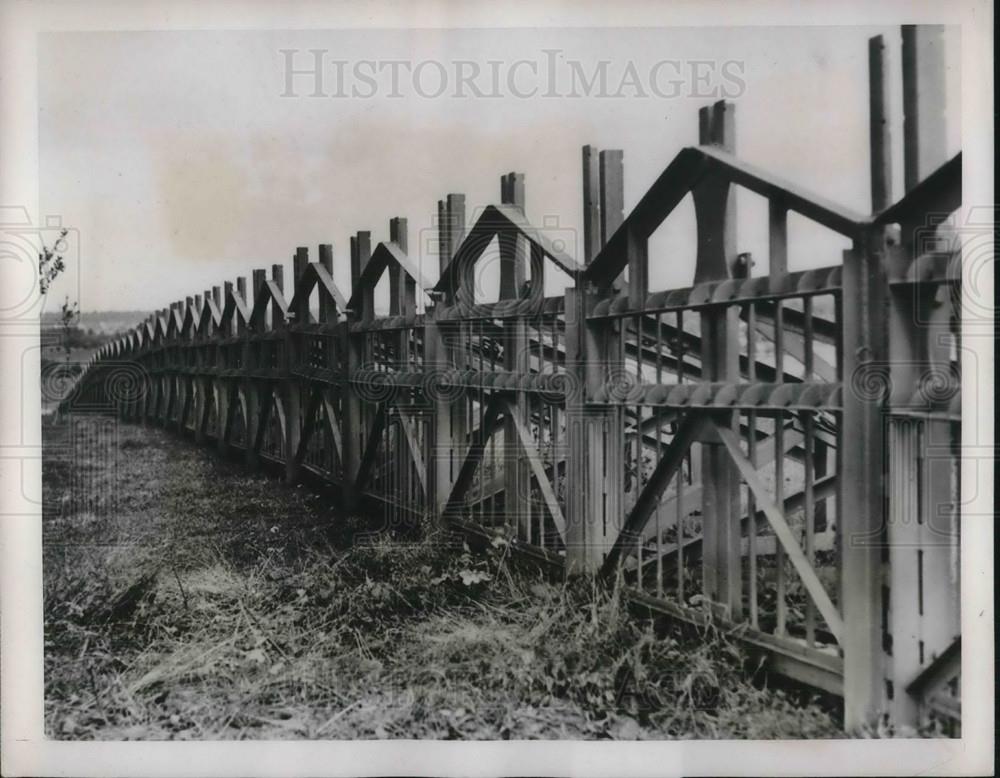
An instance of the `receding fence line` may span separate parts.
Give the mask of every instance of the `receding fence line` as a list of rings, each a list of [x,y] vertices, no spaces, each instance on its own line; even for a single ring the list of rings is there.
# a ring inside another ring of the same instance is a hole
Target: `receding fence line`
[[[439,281],[428,282],[409,258],[406,219],[391,219],[389,240],[373,246],[369,231],[350,238],[351,295],[345,298],[333,280],[333,247],[321,244],[316,263],[299,247],[287,286],[281,265],[177,302],[96,354],[63,411],[113,408],[124,419],[162,423],[256,465],[281,466],[289,483],[316,477],[335,487],[345,507],[381,511],[388,521],[444,521],[468,531],[506,536],[525,551],[570,571],[623,575],[636,601],[681,620],[727,624],[777,672],[843,696],[848,730],[888,711],[898,723],[959,722],[957,447],[960,420],[957,349],[945,346],[960,325],[960,254],[934,231],[938,221],[961,205],[961,155],[945,163],[940,121],[941,82],[925,75],[942,67],[939,28],[904,28],[907,195],[892,204],[883,40],[870,41],[873,216],[853,213],[741,162],[734,154],[734,106],[723,101],[700,110],[699,146],[682,149],[631,212],[624,213],[622,151],[583,148],[584,262],[579,264],[525,219],[523,175],[503,175],[500,204],[487,207],[467,230],[464,196],[452,193],[438,203]],[[688,194],[697,219],[697,260],[691,288],[649,290],[649,238]],[[841,265],[789,272],[788,218],[791,211],[851,240]],[[769,275],[753,276],[751,257],[739,252],[735,227],[736,186],[768,199]],[[476,272],[494,241],[499,259],[499,299],[483,303]],[[545,272],[563,273],[571,286],[563,296],[544,297]],[[375,287],[388,274],[390,314],[376,315]]]

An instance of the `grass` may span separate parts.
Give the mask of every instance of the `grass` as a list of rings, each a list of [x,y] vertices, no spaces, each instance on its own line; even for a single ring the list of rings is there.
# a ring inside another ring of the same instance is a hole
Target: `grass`
[[[46,424],[44,431],[45,712],[48,736],[67,739],[399,738],[482,739],[571,738],[810,738],[843,736],[830,710],[761,683],[738,646],[712,628],[693,634],[663,630],[628,613],[621,591],[581,579],[558,584],[513,563],[509,548],[499,541],[476,553],[442,532],[411,542],[377,532],[361,518],[337,516],[323,496],[246,472],[160,430],[120,424],[101,445],[77,445],[86,437],[67,424]]]

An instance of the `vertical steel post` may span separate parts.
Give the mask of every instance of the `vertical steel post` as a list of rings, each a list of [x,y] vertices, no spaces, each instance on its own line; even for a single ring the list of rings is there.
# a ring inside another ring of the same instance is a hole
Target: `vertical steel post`
[[[844,255],[842,296],[843,314],[843,409],[838,447],[840,480],[838,498],[841,562],[841,604],[845,627],[843,642],[845,728],[851,733],[872,720],[884,706],[885,694],[882,619],[882,554],[884,543],[884,480],[885,420],[883,415],[888,386],[887,285],[882,248],[876,235],[869,234]]]
[[[262,316],[261,320],[251,327],[249,337],[255,340],[256,344],[249,347],[246,358],[244,387],[247,409],[247,440],[246,465],[255,470],[259,465],[259,453],[256,447],[261,421],[263,415],[261,406],[265,392],[260,380],[254,377],[254,373],[259,369],[258,359],[260,344],[259,338],[265,328]],[[266,282],[266,269],[253,269],[251,276],[251,288],[252,300],[250,308],[252,314]]]
[[[599,570],[623,523],[622,494],[624,486],[623,455],[624,409],[620,407],[589,407],[587,401],[613,373],[624,368],[623,355],[617,350],[619,322],[588,322],[586,318],[598,301],[598,294],[577,280],[577,286],[566,291],[565,318],[565,363],[567,374],[566,418],[567,570],[571,573],[594,573]],[[598,152],[593,146],[584,146],[582,152],[582,192],[584,208],[584,260],[589,265],[623,221],[623,172],[621,151]],[[616,294],[613,285],[606,294]]]
[[[298,295],[309,261],[307,247],[298,247],[293,258],[293,278],[292,287],[289,291],[289,302],[294,302],[291,325],[287,329],[285,339],[286,359],[283,380],[285,395],[286,428],[285,433],[285,482],[291,484],[297,482],[300,476],[301,469],[297,454],[304,424],[312,421],[302,419],[302,383],[295,377],[295,372],[303,360],[303,342],[298,333],[303,326],[308,324],[310,316],[308,296],[303,295],[300,300]]]
[[[511,396],[509,404],[510,413],[505,415],[504,428],[504,500],[506,520],[516,527],[530,531],[531,511],[531,473],[518,441],[514,419],[511,414],[517,414],[525,428],[531,429],[531,407],[529,394],[517,392]],[[500,268],[499,300],[513,300],[520,298],[527,282],[527,261],[525,239],[514,229],[504,229],[498,236]],[[520,316],[503,320],[504,370],[526,375],[531,370],[526,318]],[[518,173],[510,173],[501,178],[501,202],[525,212],[524,175]],[[531,536],[519,532],[519,536],[530,542]],[[480,402],[486,402],[481,392]]]
[[[366,431],[362,416],[363,402],[353,381],[356,374],[364,364],[364,333],[352,333],[351,324],[368,321],[371,309],[371,290],[360,287],[361,275],[370,257],[370,233],[360,232],[350,238],[351,254],[351,279],[352,299],[360,300],[357,309],[348,310],[344,327],[344,341],[343,350],[346,360],[345,373],[343,377],[344,395],[343,434],[344,456],[343,468],[344,474],[343,494],[346,508],[350,511],[357,510],[361,499],[355,485],[361,462]]]
[[[703,531],[703,586],[705,594],[729,619],[738,620],[742,612],[742,587],[740,533],[740,478],[736,468],[720,441],[710,439],[701,442],[702,518]],[[693,190],[697,229],[696,283],[732,278],[737,256],[735,193],[726,180],[709,178],[699,183]],[[739,381],[739,306],[704,310],[701,314],[702,380],[715,382]],[[718,147],[730,153],[735,153],[734,105],[721,101],[699,111],[699,144]],[[721,412],[716,420],[738,432],[738,419],[733,412]]]
[[[928,417],[921,420],[891,419],[889,459],[890,507],[887,535],[889,566],[888,626],[891,642],[891,712],[895,722],[915,726],[919,721],[918,701],[908,694],[905,688],[934,658],[946,650],[959,633],[958,582],[951,565],[952,551],[957,542],[957,521],[952,476],[954,458],[952,422]],[[904,174],[906,190],[910,191],[945,161],[945,75],[942,26],[919,25],[902,27]],[[933,285],[896,287],[889,292],[888,325],[892,394],[887,401],[899,407],[913,401],[916,389],[943,378],[950,381],[951,366],[948,348],[951,308],[949,294],[943,303],[936,298],[939,289]],[[888,250],[887,272],[892,276],[906,272],[917,256],[940,248],[929,213],[915,213],[900,225],[900,243]],[[917,392],[918,413],[933,406],[931,400]]]

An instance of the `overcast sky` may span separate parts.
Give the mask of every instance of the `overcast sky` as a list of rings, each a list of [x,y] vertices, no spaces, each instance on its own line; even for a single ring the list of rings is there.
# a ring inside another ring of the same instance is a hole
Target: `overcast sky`
[[[736,103],[738,156],[829,199],[868,212],[867,38],[881,32],[888,40],[895,87],[896,197],[902,183],[899,28],[818,28],[413,30],[300,32],[45,33],[39,40],[41,209],[80,231],[80,257],[52,294],[78,296],[82,310],[153,309],[279,261],[289,266],[295,246],[333,242],[337,283],[347,292],[349,234],[370,228],[374,242],[387,239],[390,216],[408,217],[411,255],[436,279],[438,260],[429,241],[438,199],[450,192],[465,192],[469,211],[499,200],[499,176],[510,170],[526,173],[527,216],[533,223],[558,225],[552,233],[581,259],[581,145],[624,149],[626,210],[633,205],[681,147],[697,143],[697,109],[723,93]],[[693,272],[693,213],[683,204],[650,243],[651,285],[658,289],[689,283]],[[837,263],[843,242],[793,222],[789,262],[792,269]],[[740,249],[755,253],[758,272],[766,272],[766,209],[749,195],[740,199]],[[958,37],[948,30],[948,156],[959,150]],[[321,49],[323,84],[306,75],[294,76],[288,96],[287,63],[304,70],[315,62],[308,50]],[[590,78],[603,67],[608,76],[603,96],[597,82],[586,97],[578,76]]]

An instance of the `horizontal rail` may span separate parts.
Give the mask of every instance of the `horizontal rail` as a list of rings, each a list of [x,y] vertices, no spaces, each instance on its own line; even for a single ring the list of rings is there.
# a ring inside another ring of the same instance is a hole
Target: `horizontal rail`
[[[838,410],[842,407],[841,384],[804,382],[792,383],[699,383],[653,384],[638,383],[630,387],[612,384],[600,387],[588,401],[595,405],[639,405],[669,408],[696,408],[769,410],[810,409]]]
[[[349,380],[351,384],[370,388],[376,393],[379,387],[391,388],[395,387],[424,390],[433,387],[448,387],[489,390],[508,392],[534,392],[548,394],[554,397],[564,397],[570,378],[566,373],[524,373],[508,371],[490,371],[445,369],[437,371],[418,370],[393,372],[369,369],[363,369],[356,372]]]
[[[835,266],[780,275],[764,276],[705,283],[681,289],[652,293],[648,295],[642,308],[637,311],[629,309],[629,301],[626,295],[604,300],[599,303],[589,318],[597,319],[631,315],[638,313],[661,313],[782,299],[787,298],[841,293],[842,266]]]

